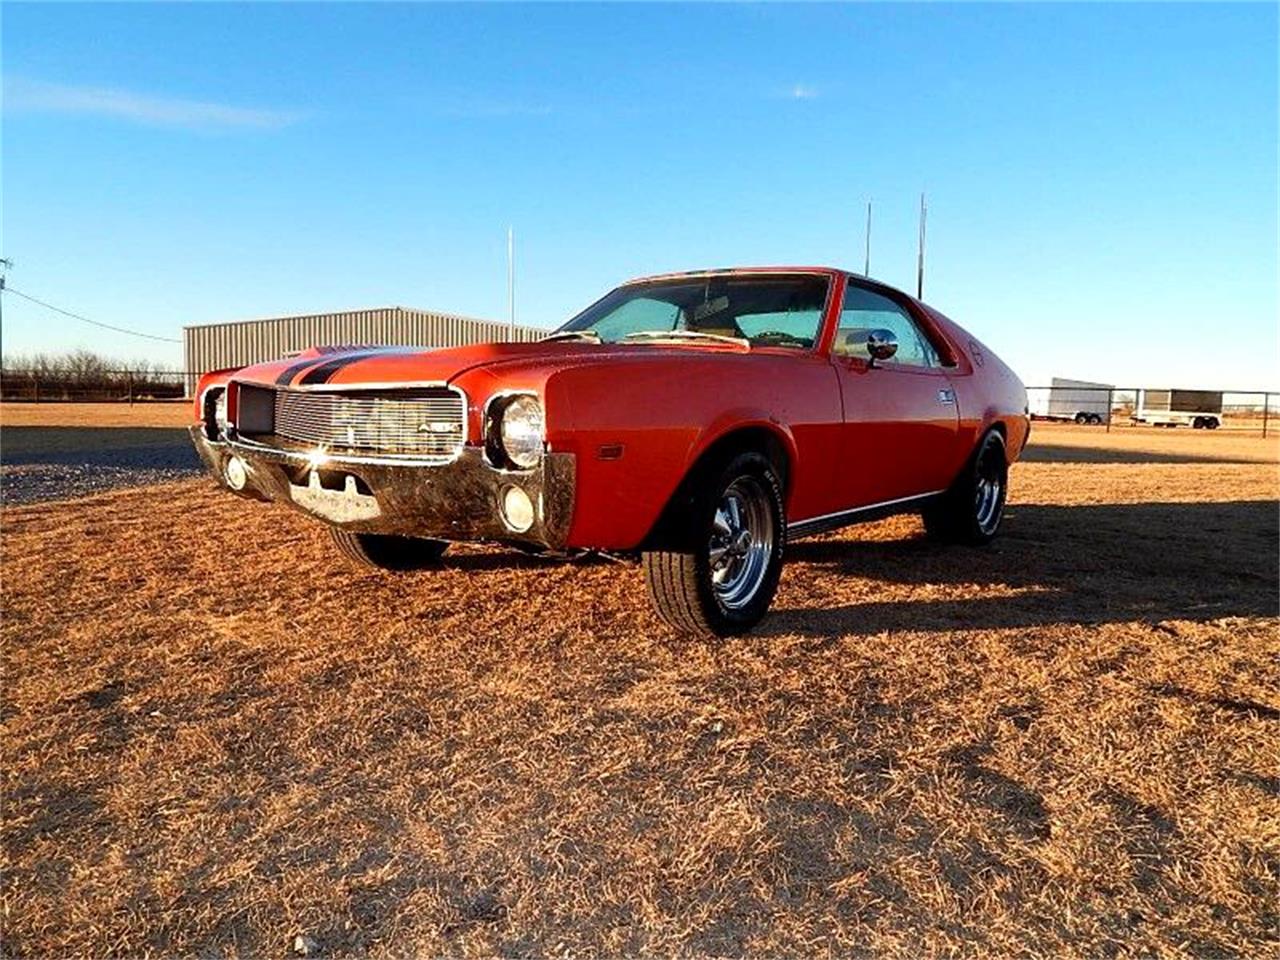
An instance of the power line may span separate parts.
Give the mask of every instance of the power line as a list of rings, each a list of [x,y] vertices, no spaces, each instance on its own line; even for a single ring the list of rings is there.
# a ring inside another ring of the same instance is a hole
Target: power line
[[[180,339],[159,336],[127,329],[93,320],[53,305],[9,286],[4,286],[3,292],[9,294],[15,294],[24,299],[58,313],[91,325],[123,334],[164,342],[175,343],[183,343]]]

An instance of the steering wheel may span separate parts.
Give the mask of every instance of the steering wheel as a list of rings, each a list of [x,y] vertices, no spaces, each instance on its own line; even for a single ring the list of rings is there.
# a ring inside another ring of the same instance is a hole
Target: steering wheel
[[[763,340],[788,341],[796,343],[807,344],[805,339],[786,332],[773,330],[767,330],[749,337],[752,342]]]

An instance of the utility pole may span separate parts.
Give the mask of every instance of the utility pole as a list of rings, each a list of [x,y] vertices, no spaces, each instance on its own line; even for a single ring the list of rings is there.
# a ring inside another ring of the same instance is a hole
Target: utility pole
[[[925,195],[923,191],[920,196],[920,204],[918,250],[917,293],[917,299],[923,299],[923,286],[925,262],[926,219],[927,213]]]
[[[513,227],[509,226],[508,233],[508,284],[509,328],[509,339],[514,342],[516,338],[515,311],[514,249],[514,234]]]
[[[867,208],[865,235],[865,248],[864,277],[869,277],[870,252],[871,248],[872,208],[872,200],[868,198]]]
[[[8,269],[12,268],[13,264],[12,260],[7,258],[0,258],[0,328],[3,324],[3,308],[2,310],[3,297]]]

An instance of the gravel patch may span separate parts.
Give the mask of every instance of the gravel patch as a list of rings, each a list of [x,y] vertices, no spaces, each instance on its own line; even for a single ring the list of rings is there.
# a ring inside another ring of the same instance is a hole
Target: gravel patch
[[[7,505],[76,498],[123,487],[147,485],[188,478],[202,471],[199,459],[184,429],[148,428],[9,427],[0,434],[0,501]]]
[[[189,478],[198,473],[198,469],[146,469],[77,465],[49,464],[45,465],[0,466],[0,503],[12,505],[82,497],[118,488],[149,485]]]

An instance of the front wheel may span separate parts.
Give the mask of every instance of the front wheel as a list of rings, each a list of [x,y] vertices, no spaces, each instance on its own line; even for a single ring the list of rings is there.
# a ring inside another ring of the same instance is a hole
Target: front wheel
[[[1003,516],[1008,486],[1008,466],[1003,437],[997,430],[991,430],[983,438],[964,470],[949,490],[922,512],[926,529],[930,535],[947,541],[980,545],[990,542],[996,534]]]
[[[447,541],[391,535],[352,532],[331,527],[330,532],[335,544],[343,555],[358,565],[396,571],[408,571],[430,566],[437,563],[449,546]]]
[[[781,484],[771,461],[758,453],[743,453],[734,457],[704,485],[693,491],[681,528],[670,533],[664,549],[645,551],[642,558],[648,592],[658,615],[677,632],[705,636],[729,636],[745,632],[762,620],[775,594],[781,570],[785,540],[785,517]]]

